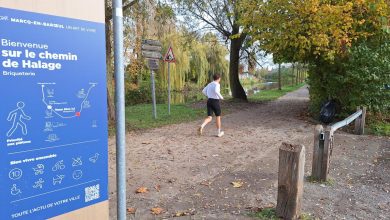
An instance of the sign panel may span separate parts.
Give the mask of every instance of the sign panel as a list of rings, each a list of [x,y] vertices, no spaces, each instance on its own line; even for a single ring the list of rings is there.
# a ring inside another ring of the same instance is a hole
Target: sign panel
[[[142,44],[146,45],[159,46],[161,47],[162,45],[160,41],[148,39],[144,39],[143,41],[142,39]]]
[[[164,61],[170,63],[176,62],[174,54],[171,46],[170,46],[164,58]]]
[[[150,51],[161,52],[162,48],[161,46],[155,46],[143,44],[141,48],[143,51]]]
[[[162,56],[160,52],[150,51],[142,51],[143,58],[144,57],[150,59],[161,59],[162,57]]]
[[[153,59],[148,59],[149,69],[152,70],[158,70],[159,68],[159,60]]]
[[[107,114],[106,110],[105,45],[105,23],[94,22],[0,7],[0,92],[3,96],[0,111],[0,196],[0,219],[47,219],[108,200]]]

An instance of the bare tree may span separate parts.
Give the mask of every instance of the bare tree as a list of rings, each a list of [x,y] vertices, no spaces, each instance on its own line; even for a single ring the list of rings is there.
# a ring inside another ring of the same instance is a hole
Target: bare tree
[[[238,0],[176,0],[178,7],[179,13],[186,18],[186,25],[195,30],[206,30],[204,29],[214,30],[224,37],[226,41],[230,41],[230,61],[229,70],[230,86],[233,97],[238,99],[247,100],[246,94],[239,80],[240,51],[247,36],[245,32],[238,22],[240,16],[240,12],[238,8]]]

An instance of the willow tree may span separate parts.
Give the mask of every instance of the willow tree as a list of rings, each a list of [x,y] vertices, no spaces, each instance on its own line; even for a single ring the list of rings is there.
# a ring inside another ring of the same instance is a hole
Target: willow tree
[[[184,40],[180,32],[176,31],[172,31],[170,34],[166,34],[161,40],[163,44],[164,52],[167,51],[168,47],[172,45],[176,61],[175,64],[171,64],[171,85],[173,90],[177,90],[179,91],[183,89],[185,85],[186,81],[186,76],[190,69],[190,51],[183,47]],[[161,64],[159,72],[159,83],[162,88],[167,88],[168,83],[167,82],[167,74],[168,76],[167,67],[165,63]]]
[[[190,70],[188,73],[188,80],[191,81],[196,82],[197,86],[200,87],[204,86],[204,84],[208,82],[209,78],[208,75],[210,68],[210,64],[208,61],[208,47],[207,45],[202,43],[195,39],[196,40],[193,40],[189,46],[190,52]]]
[[[204,29],[212,30],[216,31],[227,40],[230,40],[230,59],[229,70],[230,86],[233,97],[238,99],[247,100],[246,94],[239,80],[240,52],[247,35],[238,22],[241,16],[238,6],[238,0],[175,0],[179,8],[179,12],[184,16],[188,26],[197,30]]]
[[[229,86],[223,86],[227,84],[223,82],[229,82],[229,63],[226,59],[226,58],[229,54],[229,52],[226,47],[220,44],[216,35],[211,33],[208,33],[202,37],[201,42],[202,44],[206,45],[206,49],[207,59],[210,67],[209,69],[208,80],[212,80],[212,75],[216,73],[220,73],[222,76],[222,82],[223,88],[229,88]]]

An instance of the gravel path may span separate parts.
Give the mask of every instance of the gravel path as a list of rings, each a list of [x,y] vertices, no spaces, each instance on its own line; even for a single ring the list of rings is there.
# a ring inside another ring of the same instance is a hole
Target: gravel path
[[[241,109],[223,117],[223,129],[226,135],[220,139],[214,136],[216,132],[213,124],[207,127],[203,136],[196,136],[196,130],[201,121],[168,126],[139,133],[129,133],[127,137],[127,164],[128,170],[127,189],[128,207],[137,209],[135,214],[129,214],[127,218],[144,220],[153,219],[207,219],[250,219],[247,214],[254,209],[276,205],[278,150],[282,142],[306,145],[306,176],[310,176],[314,126],[305,115],[309,99],[307,88],[304,87],[275,101],[261,104],[245,104]],[[305,182],[303,206],[303,212],[320,219],[390,219],[390,178],[388,174],[390,169],[390,139],[385,137],[357,136],[338,131],[336,135],[330,173],[333,185]],[[114,220],[116,215],[115,204],[116,200],[115,189],[115,140],[110,138],[110,217]],[[155,207],[164,208],[164,213],[156,216],[152,215],[150,210]],[[140,187],[147,187],[150,192],[137,194],[134,192]],[[241,181],[245,184],[240,188],[233,188],[232,181]],[[192,213],[190,216],[172,218],[178,212]]]

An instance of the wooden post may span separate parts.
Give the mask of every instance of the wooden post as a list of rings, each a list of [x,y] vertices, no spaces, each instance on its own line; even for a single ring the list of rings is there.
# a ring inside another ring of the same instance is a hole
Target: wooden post
[[[333,132],[331,131],[331,127],[327,127],[325,131],[322,125],[317,125],[315,129],[314,136],[313,156],[312,167],[312,175],[313,179],[320,181],[327,181],[329,171],[330,157],[332,152],[333,140]]]
[[[277,203],[276,212],[277,216],[287,220],[294,219],[298,219],[301,213],[301,206],[303,191],[304,172],[305,156],[305,147],[302,145],[294,145],[283,143],[279,150],[279,163],[278,184],[278,188]]]
[[[330,127],[327,127],[324,133],[324,145],[321,168],[320,176],[319,181],[327,181],[329,171],[330,157],[332,152],[333,140],[333,132],[332,132]]]
[[[315,127],[314,134],[314,141],[313,152],[312,171],[312,178],[316,180],[319,180],[321,176],[322,164],[324,148],[324,129],[322,125],[318,125]]]
[[[362,112],[362,115],[358,118],[355,120],[355,134],[359,135],[363,135],[364,134],[364,130],[366,117],[366,112],[367,108],[365,107],[358,107],[357,110],[358,112],[361,108]]]
[[[281,65],[279,62],[278,73],[278,89],[281,90],[282,90],[282,82],[281,69]]]
[[[294,81],[295,71],[295,65],[293,62],[292,67],[292,75],[291,79],[292,77],[292,81],[291,85],[294,85]]]

